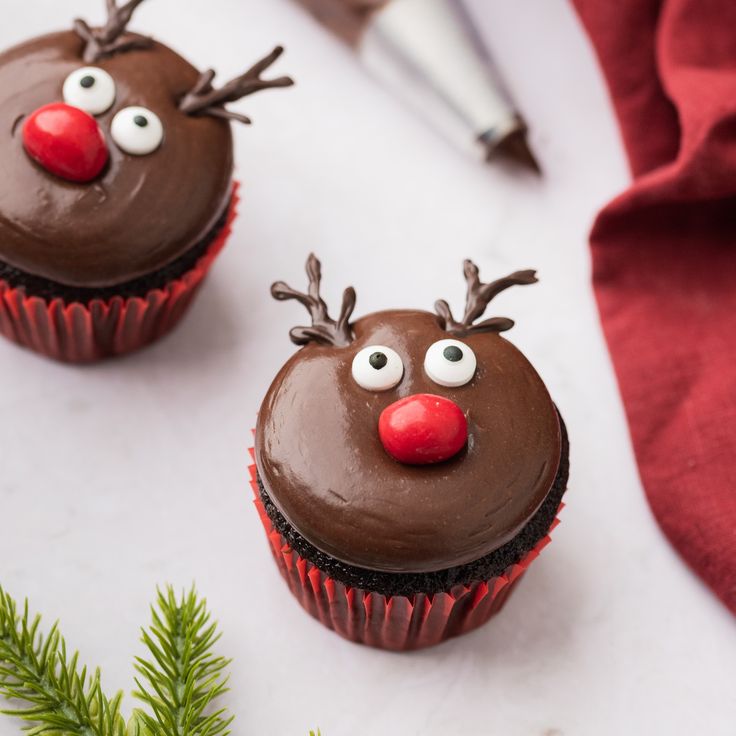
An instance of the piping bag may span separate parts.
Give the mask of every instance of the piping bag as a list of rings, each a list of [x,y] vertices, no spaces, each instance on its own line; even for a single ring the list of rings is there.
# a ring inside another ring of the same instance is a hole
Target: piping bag
[[[326,27],[356,49],[370,71],[416,109],[449,139],[466,149],[473,141],[490,163],[500,159],[511,160],[538,173],[540,168],[527,142],[527,126],[515,109],[459,0],[300,0],[296,0]]]

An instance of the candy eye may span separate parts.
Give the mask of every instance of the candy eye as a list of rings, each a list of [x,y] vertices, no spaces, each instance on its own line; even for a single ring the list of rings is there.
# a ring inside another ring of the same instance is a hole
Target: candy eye
[[[117,113],[111,122],[111,135],[116,144],[126,153],[139,156],[150,154],[160,146],[163,139],[164,132],[162,122],[154,112],[142,107],[127,107]]]
[[[459,341],[451,339],[443,339],[432,344],[427,351],[424,363],[425,371],[431,380],[442,386],[449,387],[458,387],[466,384],[472,379],[475,373],[477,364],[475,354],[469,346]]]
[[[388,347],[374,344],[363,349],[355,355],[352,365],[352,375],[358,385],[367,390],[374,391],[382,391],[390,389],[397,385],[403,376],[404,368],[401,358],[394,350]]]
[[[114,102],[116,95],[116,84],[108,72],[96,67],[83,67],[71,73],[66,79],[63,86],[63,97],[65,102],[70,105],[81,109],[92,115],[99,115],[110,109]]]

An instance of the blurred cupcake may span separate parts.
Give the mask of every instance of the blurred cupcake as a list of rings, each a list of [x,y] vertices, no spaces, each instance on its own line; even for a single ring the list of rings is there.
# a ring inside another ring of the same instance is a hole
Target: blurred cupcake
[[[255,436],[254,465],[251,470],[256,502],[278,565],[292,592],[311,614],[349,640],[399,651],[432,645],[480,626],[500,609],[516,581],[548,541],[568,478],[568,444],[564,424],[538,374],[523,355],[499,334],[514,325],[508,318],[482,318],[490,301],[509,286],[536,282],[534,271],[522,271],[489,283],[481,282],[475,264],[466,260],[467,302],[462,320],[455,320],[446,301],[436,302],[436,313],[401,309],[375,313],[351,322],[356,292],[346,288],[338,317],[333,319],[320,295],[320,262],[312,255],[307,262],[308,291],[301,294],[280,281],[271,287],[274,298],[298,300],[309,312],[312,324],[291,329],[291,340],[302,347],[279,371],[260,409]]]
[[[75,362],[90,361],[139,349],[170,330],[182,315],[230,232],[237,200],[233,177],[233,146],[229,120],[249,121],[246,117],[227,109],[225,105],[262,89],[291,85],[290,78],[263,80],[260,75],[280,56],[279,47],[241,76],[216,89],[212,70],[202,74],[170,48],[126,29],[139,0],[120,6],[107,2],[108,18],[103,27],[93,28],[78,19],[72,31],[51,34],[22,43],[0,55],[0,163],[4,174],[0,194],[0,330],[7,338],[54,358]]]

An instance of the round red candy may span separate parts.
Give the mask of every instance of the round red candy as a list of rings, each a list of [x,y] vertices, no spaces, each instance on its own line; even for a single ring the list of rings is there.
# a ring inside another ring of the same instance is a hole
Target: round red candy
[[[382,412],[379,419],[379,436],[384,447],[391,456],[400,462],[413,465],[437,463],[452,458],[464,447],[467,441],[467,420],[461,409],[451,400],[437,395],[429,394],[415,394],[393,403]]]
[[[40,108],[29,116],[23,125],[23,144],[29,156],[51,173],[66,180],[79,183],[90,182],[99,175],[107,162],[109,154],[105,139],[96,120],[85,111],[62,103],[53,103]]]

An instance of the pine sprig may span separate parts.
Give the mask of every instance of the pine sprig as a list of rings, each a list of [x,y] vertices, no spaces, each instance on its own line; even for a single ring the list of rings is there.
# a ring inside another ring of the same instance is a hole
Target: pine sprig
[[[89,677],[86,666],[79,671],[78,654],[68,657],[65,643],[56,623],[45,638],[40,632],[40,616],[30,617],[27,600],[22,613],[18,613],[15,601],[0,587],[0,694],[17,703],[17,707],[0,710],[4,713],[17,716],[27,723],[25,729],[32,736],[44,734],[79,734],[83,736],[123,736],[126,727],[120,713],[121,693],[109,700],[102,691],[99,670]]]
[[[151,659],[136,658],[136,668],[146,685],[136,678],[138,690],[133,694],[148,705],[153,715],[139,711],[143,723],[152,736],[228,736],[233,717],[228,716],[225,709],[213,709],[213,700],[227,691],[227,678],[224,671],[231,661],[212,653],[212,649],[220,637],[206,607],[206,601],[199,599],[194,589],[178,598],[172,588],[168,587],[165,592],[158,591],[157,607],[151,607],[152,623],[149,629],[142,631],[142,640],[150,652]]]
[[[211,652],[220,637],[203,600],[199,599],[194,589],[177,599],[172,587],[158,593],[158,609],[152,608],[152,626],[142,632],[142,637],[152,656],[152,660],[136,659],[136,667],[147,687],[136,678],[138,691],[134,694],[150,707],[151,713],[136,708],[126,725],[120,709],[122,692],[109,699],[102,690],[99,669],[90,676],[86,667],[80,667],[77,653],[68,656],[65,642],[55,623],[46,637],[40,631],[40,616],[30,617],[27,601],[21,614],[14,600],[0,587],[0,694],[17,706],[0,712],[22,718],[29,736],[228,736],[232,719],[224,708],[214,709],[214,700],[228,690],[224,671],[231,662]]]

